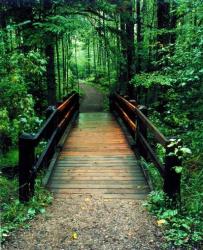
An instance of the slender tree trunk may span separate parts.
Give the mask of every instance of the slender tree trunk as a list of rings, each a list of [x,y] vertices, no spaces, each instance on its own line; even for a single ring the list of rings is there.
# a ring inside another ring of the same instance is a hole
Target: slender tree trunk
[[[63,93],[63,97],[65,95],[65,91],[66,79],[66,70],[65,55],[65,50],[64,41],[64,37],[62,37],[62,60],[63,74],[63,87],[62,85]]]
[[[54,56],[54,48],[53,44],[49,43],[51,44],[47,44],[45,50],[45,55],[47,59],[48,60],[46,69],[47,81],[48,97],[47,95],[48,105],[55,105],[56,103],[56,90],[55,73]]]
[[[77,56],[77,41],[75,37],[75,57],[76,71],[77,83],[78,93],[79,91],[79,74],[78,69]]]
[[[120,63],[119,83],[119,92],[122,94],[126,94],[128,81],[128,73],[127,58],[127,54],[126,43],[127,45],[126,36],[125,23],[125,19],[124,17],[125,13],[121,13],[120,16],[120,27],[121,33],[120,37],[121,43],[121,51],[122,57]]]
[[[130,82],[135,72],[135,55],[134,38],[134,23],[135,23],[133,15],[133,0],[132,0],[130,1],[129,1],[127,9],[128,15],[128,19],[127,17],[126,23],[127,47],[127,53],[128,71],[128,83]],[[130,91],[129,91],[130,93],[132,92]]]
[[[158,29],[166,29],[170,27],[170,2],[167,0],[157,0],[157,23]],[[170,38],[169,34],[165,33],[167,34],[163,33],[165,34],[159,34],[158,37],[158,42],[163,45],[169,44]]]
[[[90,55],[90,40],[88,37],[87,42],[87,65],[88,73],[89,77],[91,73],[90,58],[91,58]]]
[[[119,64],[121,57],[120,41],[118,34],[116,37],[116,46],[117,50],[116,59],[117,63],[116,64],[117,80],[119,80]],[[119,21],[117,17],[116,18],[116,29],[119,30]]]
[[[94,69],[94,74],[97,75],[97,71],[96,58],[96,52],[95,41],[95,37],[93,34],[93,55]]]
[[[141,29],[141,21],[140,4],[140,0],[136,0],[136,6],[137,22],[137,63],[136,72],[139,73],[141,69],[141,44],[142,40]]]
[[[174,29],[173,32],[170,33],[170,42],[171,44],[175,44],[176,38],[176,34],[175,30],[177,21],[177,13],[176,15],[177,3],[173,0],[171,0],[170,11],[171,12],[170,17],[170,28],[173,29]]]
[[[56,56],[57,64],[57,68],[58,78],[57,76],[58,80],[58,94],[60,100],[61,98],[61,83],[60,68],[60,59],[59,50],[58,41],[58,37],[56,37]]]
[[[55,105],[56,103],[56,90],[55,71],[54,52],[54,38],[52,33],[47,33],[47,37],[46,37],[44,42],[45,44],[45,55],[47,59],[46,73],[47,79],[47,93],[48,91],[47,97],[48,105]],[[44,15],[45,17],[47,12],[48,14],[52,7],[52,3],[51,0],[43,0],[43,7]]]
[[[66,66],[67,70],[66,71],[66,75],[67,83],[66,81],[67,87],[67,94],[69,91],[69,39],[67,35],[66,51],[66,59],[67,57]]]

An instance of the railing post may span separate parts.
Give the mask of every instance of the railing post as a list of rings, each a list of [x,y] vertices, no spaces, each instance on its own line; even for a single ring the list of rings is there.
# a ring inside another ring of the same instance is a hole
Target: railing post
[[[33,137],[31,134],[23,133],[19,138],[19,199],[21,202],[25,202],[29,201],[30,196],[34,193],[34,185],[32,182],[35,180],[31,180],[32,169],[35,159],[35,149],[34,144]]]
[[[109,110],[112,114],[113,110],[113,94],[112,92],[109,96]]]
[[[136,124],[136,117],[134,113],[133,113],[129,115],[131,116],[130,117],[132,121]],[[137,104],[136,100],[133,99],[128,101],[135,107],[137,106]],[[134,135],[134,140],[136,137],[136,129],[138,128],[135,128]]]
[[[182,165],[182,160],[175,154],[175,150],[177,152],[179,144],[179,142],[174,139],[170,139],[168,144],[166,148],[165,166],[164,173],[164,192],[167,194],[169,198],[176,199],[179,197],[180,197],[180,187],[181,175],[181,171],[179,174],[174,168]]]
[[[141,133],[143,137],[147,140],[147,127],[137,115],[137,139],[136,143],[139,151],[142,156],[146,159],[148,159],[148,154],[146,150],[143,146],[143,145],[140,140],[139,135],[139,133]],[[148,113],[146,106],[140,105],[138,107],[141,112],[147,117]]]
[[[56,109],[55,106],[49,106],[46,110],[46,118],[47,120],[50,116],[55,110]]]
[[[76,110],[79,111],[80,107],[80,96],[78,92],[76,95]]]

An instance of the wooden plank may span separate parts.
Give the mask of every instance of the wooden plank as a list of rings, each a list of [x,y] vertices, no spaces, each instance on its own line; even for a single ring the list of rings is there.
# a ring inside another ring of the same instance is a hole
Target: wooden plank
[[[126,171],[136,171],[136,169],[139,173],[140,171],[141,170],[137,167],[138,168],[120,167],[120,168],[116,166],[115,167],[109,166],[110,167],[106,166],[102,167],[89,166],[83,167],[84,166],[78,167],[70,166],[68,167],[64,166],[58,167],[57,165],[57,170],[63,169],[62,170],[62,171],[67,170],[67,171],[70,170],[81,170],[85,171],[89,170],[98,172],[111,171],[113,172],[115,170],[119,171],[123,171],[124,172],[126,168]]]
[[[127,183],[128,182],[132,181],[145,183],[145,180],[143,176],[137,177],[129,176],[125,177],[117,176],[119,177],[113,176],[107,176],[103,177],[93,176],[54,176],[56,175],[52,176],[52,182],[69,183],[75,182],[76,180],[76,183],[85,182],[85,183],[92,182],[99,182],[101,181],[105,183],[105,181],[111,182],[109,181],[118,182],[116,181],[120,182],[122,181]]]
[[[60,173],[86,173],[84,172],[89,173],[96,173],[100,174],[104,173],[103,174],[115,172],[116,173],[129,173],[133,174],[137,173],[141,173],[140,169],[131,169],[133,170],[129,169],[124,170],[122,169],[116,169],[112,170],[111,167],[109,170],[108,168],[104,169],[101,170],[97,168],[95,169],[83,168],[77,169],[74,167],[72,168],[62,168],[55,170],[55,172]]]
[[[145,183],[144,178],[136,180],[115,180],[117,181],[113,180],[75,180],[75,179],[68,181],[65,179],[58,179],[54,181],[52,177],[52,182],[56,183],[65,184],[76,184],[81,185],[79,184],[96,185],[114,185],[118,186],[127,185],[134,185],[136,186],[145,185]]]
[[[128,199],[132,200],[130,199],[137,200],[143,200],[147,198],[147,194],[103,194],[103,198],[106,199]]]
[[[140,190],[133,188],[97,188],[91,189],[93,188],[51,188],[52,192],[56,194],[82,194],[86,193],[93,194],[148,194],[149,189],[148,188],[138,189]]]
[[[102,172],[96,171],[98,172],[89,172],[83,171],[85,172],[81,172],[71,171],[73,172],[67,171],[68,172],[63,171],[59,171],[55,170],[54,173],[54,177],[52,178],[60,176],[67,177],[75,177],[73,176],[82,177],[89,177],[94,176],[92,177],[107,178],[114,177],[118,178],[120,177],[125,178],[129,177],[130,178],[144,177],[143,173],[137,171],[137,172]]]
[[[136,182],[130,184],[128,183],[117,184],[115,183],[117,182],[108,184],[108,182],[106,183],[100,184],[92,183],[88,182],[90,183],[83,182],[85,183],[76,183],[78,182],[70,183],[64,183],[52,181],[48,186],[48,187],[55,188],[64,189],[77,188],[86,189],[84,188],[93,189],[109,189],[114,188],[121,189],[121,188],[138,190],[138,189],[140,190],[148,188],[148,186],[144,185],[146,183],[141,182],[140,185]]]
[[[80,166],[78,167],[83,166],[100,166],[98,167],[107,166],[113,166],[130,167],[136,167],[137,165],[137,163],[135,162],[112,162],[106,161],[100,162],[96,161],[96,162],[94,161],[90,162],[92,161],[87,162],[83,161],[76,162],[66,161],[68,162],[64,161],[58,161],[58,166],[77,166],[75,167]]]

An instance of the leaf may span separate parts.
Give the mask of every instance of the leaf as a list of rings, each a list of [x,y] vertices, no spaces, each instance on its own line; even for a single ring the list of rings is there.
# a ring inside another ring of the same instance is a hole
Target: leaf
[[[74,240],[78,239],[78,235],[75,231],[74,233],[73,231],[71,239],[72,238]]]
[[[191,150],[189,148],[183,147],[180,149],[184,154],[192,154]]]
[[[31,217],[35,215],[36,211],[34,208],[29,208],[28,211],[28,215]]]
[[[159,219],[161,220],[157,220],[157,222],[158,226],[162,226],[163,224],[167,224],[167,221],[164,219]]]
[[[90,198],[85,198],[85,202],[90,202]]]
[[[176,173],[181,173],[183,169],[183,167],[179,166],[175,166],[177,167],[174,167]]]
[[[42,215],[43,214],[46,212],[45,208],[40,208],[39,211]]]

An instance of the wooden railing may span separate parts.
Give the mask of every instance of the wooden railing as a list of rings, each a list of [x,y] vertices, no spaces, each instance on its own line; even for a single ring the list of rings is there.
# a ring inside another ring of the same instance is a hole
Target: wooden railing
[[[35,180],[38,171],[49,164],[52,157],[59,141],[69,123],[71,122],[72,118],[77,116],[79,109],[79,95],[76,93],[72,93],[63,103],[56,108],[52,107],[48,108],[48,117],[45,123],[41,129],[35,135],[31,134],[23,133],[19,138],[19,198],[21,202],[25,202],[29,200],[33,196],[34,192]],[[44,140],[47,141],[46,147],[38,158],[36,157],[35,150],[39,143]]]
[[[175,148],[177,148],[179,142],[173,138],[169,139],[164,136],[152,123],[147,117],[147,110],[145,106],[138,106],[135,100],[128,100],[124,97],[116,93],[115,93],[110,96],[110,109],[112,112],[116,112],[119,116],[123,120],[131,135],[136,141],[136,148],[140,154],[145,160],[153,162],[156,167],[160,173],[164,180],[163,190],[170,198],[174,198],[180,195],[180,182],[181,174],[176,172],[175,169],[176,166],[181,166],[181,161],[179,157],[175,154]],[[154,137],[154,141],[162,145],[166,149],[165,160],[164,164],[161,163],[152,146],[148,137],[149,133]]]

